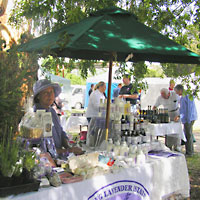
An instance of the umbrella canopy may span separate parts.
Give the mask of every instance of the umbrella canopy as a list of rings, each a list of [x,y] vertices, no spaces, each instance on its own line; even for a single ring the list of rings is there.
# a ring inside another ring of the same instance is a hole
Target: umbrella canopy
[[[146,61],[166,63],[177,63],[200,64],[200,56],[164,36],[152,29],[139,22],[136,16],[131,13],[119,8],[111,7],[91,14],[89,17],[84,19],[78,23],[64,26],[60,29],[44,35],[38,38],[32,40],[18,47],[18,51],[33,52],[53,54],[54,56],[74,58],[78,59],[109,60],[108,91],[108,95],[106,119],[106,139],[107,141],[108,135],[110,108],[110,101],[112,74],[112,61],[124,61],[129,57],[129,61],[137,62],[140,61]]]
[[[146,61],[166,63],[181,63],[200,64],[200,56],[194,53],[164,36],[152,29],[139,22],[136,16],[122,9],[113,7],[90,14],[90,17],[83,19],[81,22],[64,26],[60,29],[44,35],[20,46],[17,51],[33,52],[33,51],[41,53],[46,49],[49,54],[53,54],[60,57],[67,57],[81,59],[106,60],[110,60],[111,53],[115,55],[114,60],[119,61],[125,61],[126,57],[131,53],[134,55],[130,61],[138,62],[136,61]]]

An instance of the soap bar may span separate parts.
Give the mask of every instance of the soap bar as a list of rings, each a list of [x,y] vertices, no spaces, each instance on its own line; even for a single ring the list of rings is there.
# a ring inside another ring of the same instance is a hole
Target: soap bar
[[[71,183],[78,182],[83,180],[83,176],[73,176],[71,177],[67,177],[61,178],[62,183],[65,184]]]

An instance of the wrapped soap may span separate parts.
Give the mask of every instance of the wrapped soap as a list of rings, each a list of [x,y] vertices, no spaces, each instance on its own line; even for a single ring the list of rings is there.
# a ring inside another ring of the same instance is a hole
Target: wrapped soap
[[[55,187],[57,187],[61,185],[62,184],[59,174],[55,172],[50,173],[52,174],[47,175],[48,181],[49,179],[50,185],[51,185]]]

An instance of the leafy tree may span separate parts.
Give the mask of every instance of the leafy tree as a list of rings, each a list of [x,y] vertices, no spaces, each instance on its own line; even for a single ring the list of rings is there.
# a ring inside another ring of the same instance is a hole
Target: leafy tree
[[[86,80],[83,80],[81,77],[74,74],[70,74],[72,73],[68,74],[70,73],[66,74],[66,76],[65,77],[71,81],[71,85],[86,85]]]
[[[199,0],[123,0],[104,0],[100,1],[96,0],[53,0],[48,1],[44,0],[28,1],[21,0],[15,2],[15,7],[13,10],[10,22],[16,26],[20,26],[21,23],[24,23],[24,20],[30,21],[31,19],[33,29],[42,34],[59,28],[64,24],[68,24],[80,21],[82,19],[88,16],[90,12],[95,11],[110,6],[118,6],[126,9],[133,13],[137,16],[139,21],[160,32],[178,43],[187,47],[197,53],[199,53],[200,47],[200,40],[199,36],[200,26],[200,4]],[[195,75],[199,74],[199,66],[195,65],[185,65],[163,64],[163,70],[166,75],[175,77],[182,76],[191,82],[191,77],[185,76],[192,72],[196,71]],[[80,61],[75,64],[80,69],[82,77],[86,78],[88,74],[88,69],[95,74],[94,61]],[[70,60],[67,64],[65,60],[58,58],[49,61],[52,68],[58,64],[62,65],[66,69],[74,68],[74,60]],[[133,75],[137,77],[139,71],[139,74],[148,73],[147,67],[142,63],[134,65],[134,70],[130,71]]]
[[[31,54],[27,55],[28,54],[19,54],[14,49],[9,51],[9,53],[1,50],[0,53],[0,72],[1,76],[0,81],[0,98],[1,102],[0,107],[1,112],[0,119],[0,140],[3,135],[12,132],[14,135],[18,130],[18,125],[24,113],[23,105],[26,100],[26,95],[31,94],[33,82],[35,82],[38,66],[37,65],[37,57]]]

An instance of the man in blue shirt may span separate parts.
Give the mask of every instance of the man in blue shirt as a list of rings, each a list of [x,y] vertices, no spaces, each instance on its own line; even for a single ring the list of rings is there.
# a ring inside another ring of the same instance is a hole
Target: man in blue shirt
[[[117,87],[113,89],[113,99],[117,98],[119,95],[120,90],[122,86],[122,84],[120,82]]]
[[[183,86],[179,84],[180,85],[176,85],[176,86],[174,89],[179,96],[182,96],[181,98],[180,101],[180,119],[184,126],[184,130],[185,134],[187,140],[185,144],[186,151],[186,155],[188,155],[190,156],[194,154],[193,139],[193,135],[192,130],[195,120],[197,120],[197,112],[194,100],[190,100],[188,95],[183,96],[184,87]],[[178,118],[177,119],[178,121]]]

